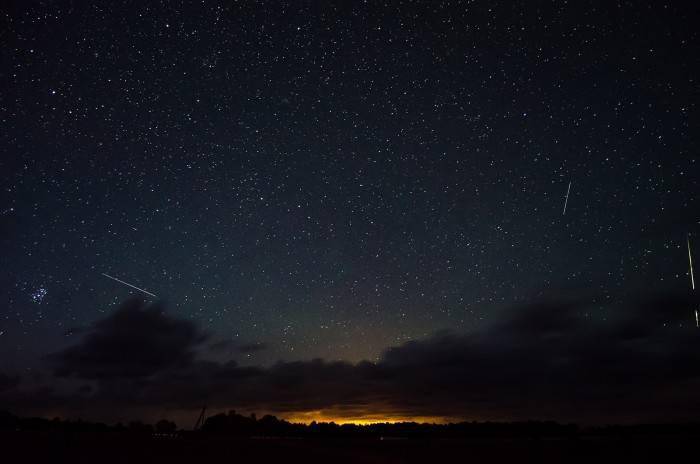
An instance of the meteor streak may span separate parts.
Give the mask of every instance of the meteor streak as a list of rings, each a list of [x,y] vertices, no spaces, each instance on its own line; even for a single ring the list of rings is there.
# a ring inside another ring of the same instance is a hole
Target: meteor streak
[[[688,255],[689,261],[689,265],[692,289],[695,290],[694,272],[693,269],[692,257],[690,243],[689,239],[689,235],[688,234],[687,241]]]
[[[571,181],[569,181],[569,182],[565,199],[565,202],[563,211],[563,215],[565,215],[568,202],[569,195],[571,186]]]
[[[102,275],[113,280],[130,287],[146,294],[151,296],[155,298],[157,298],[158,297],[154,294],[145,290],[128,283],[105,273],[102,273]]]

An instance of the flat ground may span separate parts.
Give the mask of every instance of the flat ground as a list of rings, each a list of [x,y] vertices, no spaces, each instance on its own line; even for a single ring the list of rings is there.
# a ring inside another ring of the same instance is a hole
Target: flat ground
[[[33,432],[0,434],[3,462],[128,463],[140,462],[169,463],[299,462],[310,463],[354,463],[470,462],[483,463],[505,462],[522,463],[550,463],[653,462],[678,462],[683,456],[692,456],[693,446],[700,442],[695,436],[648,435],[535,439],[485,438],[457,440],[425,439],[306,439],[266,438],[248,439],[197,437],[166,439],[99,434],[61,435]],[[6,457],[17,459],[6,461]]]

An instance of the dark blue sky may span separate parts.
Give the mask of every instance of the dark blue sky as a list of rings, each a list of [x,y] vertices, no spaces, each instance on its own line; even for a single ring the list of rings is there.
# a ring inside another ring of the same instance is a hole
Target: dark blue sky
[[[695,24],[679,2],[319,2],[48,2],[9,2],[2,7],[0,79],[0,256],[0,353],[2,365],[15,370],[41,367],[41,357],[75,343],[85,328],[108,315],[135,291],[101,275],[106,273],[159,295],[171,315],[194,320],[227,348],[204,355],[221,360],[231,357],[249,365],[301,359],[376,360],[385,349],[447,329],[463,334],[495,323],[527,303],[565,299],[585,302],[576,309],[582,317],[605,321],[622,304],[648,292],[689,292],[686,234],[698,235],[698,40]],[[572,182],[566,215],[562,213],[568,182]],[[693,309],[688,307],[687,324],[694,324]],[[255,344],[261,349],[231,348]]]

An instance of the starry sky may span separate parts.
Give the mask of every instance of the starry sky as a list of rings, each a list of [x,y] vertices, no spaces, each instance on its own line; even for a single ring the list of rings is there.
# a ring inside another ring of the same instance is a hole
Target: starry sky
[[[700,251],[698,132],[698,35],[692,13],[679,2],[599,1],[202,2],[2,2],[0,22],[0,257],[0,361],[7,371],[23,376],[44,369],[46,354],[65,352],[133,295],[163,306],[169,317],[196,325],[209,340],[199,356],[216,363],[232,359],[241,366],[271,366],[279,362],[383,360],[388,347],[408,347],[439,334],[491,333],[504,319],[521,318],[525,307],[545,301],[573,301],[576,318],[606,322],[643,295],[674,294],[691,301],[687,240]],[[695,329],[692,305],[687,304],[672,323]],[[103,275],[108,274],[157,295],[155,299]]]

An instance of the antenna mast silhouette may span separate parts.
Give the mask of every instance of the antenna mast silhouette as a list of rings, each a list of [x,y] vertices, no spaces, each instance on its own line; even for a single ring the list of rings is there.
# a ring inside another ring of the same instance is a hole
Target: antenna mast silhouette
[[[198,418],[194,426],[193,430],[199,430],[204,424],[206,417],[206,411],[207,407],[208,406],[204,405]]]

